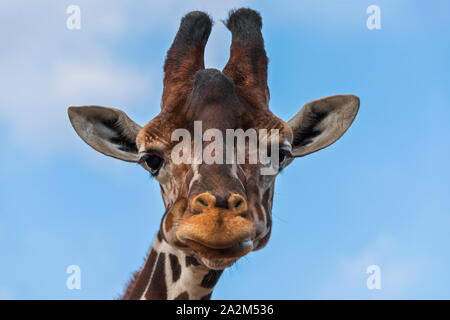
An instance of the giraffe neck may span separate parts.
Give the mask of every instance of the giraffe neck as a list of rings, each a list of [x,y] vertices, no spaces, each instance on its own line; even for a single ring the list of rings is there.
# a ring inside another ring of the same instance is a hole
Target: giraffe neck
[[[210,269],[202,265],[193,257],[187,255],[168,244],[158,232],[158,236],[153,244],[150,252],[143,267],[139,272],[135,273],[134,278],[129,285],[122,299],[134,299],[157,300],[189,299],[193,300],[206,299],[210,298],[214,287],[223,271]]]

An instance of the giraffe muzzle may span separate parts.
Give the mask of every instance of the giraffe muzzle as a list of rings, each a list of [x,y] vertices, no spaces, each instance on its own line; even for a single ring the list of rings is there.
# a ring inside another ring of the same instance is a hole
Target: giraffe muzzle
[[[191,198],[189,207],[185,216],[181,220],[177,227],[176,234],[177,239],[182,243],[187,246],[204,259],[216,261],[223,259],[229,260],[233,259],[235,260],[245,255],[253,250],[253,240],[256,233],[254,223],[248,219],[246,214],[248,210],[246,198],[236,193],[232,193],[227,197],[220,198],[208,192],[203,192]]]
[[[181,222],[176,233],[178,239],[203,257],[208,259],[225,258],[240,258],[253,250],[253,240],[255,236],[255,229],[252,222],[239,216],[230,218],[220,219],[219,213],[203,214],[192,216]]]

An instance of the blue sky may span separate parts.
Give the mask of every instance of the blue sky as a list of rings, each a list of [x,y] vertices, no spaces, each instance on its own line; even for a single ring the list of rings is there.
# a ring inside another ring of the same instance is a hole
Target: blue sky
[[[230,8],[245,6],[261,11],[267,52],[270,59],[269,74],[272,111],[287,121],[306,101],[333,94],[351,93],[360,96],[361,108],[355,122],[343,138],[329,148],[295,161],[277,180],[273,209],[274,229],[267,247],[246,257],[224,273],[213,295],[215,299],[332,299],[449,298],[450,228],[450,125],[450,42],[449,3],[445,1],[415,2],[395,0],[349,1],[212,1],[117,2],[103,1],[5,1],[0,3],[0,89],[0,253],[0,299],[107,299],[119,297],[132,272],[140,267],[157,231],[164,210],[158,186],[141,167],[103,156],[85,145],[71,128],[66,111],[69,105],[102,105],[121,108],[138,123],[144,124],[158,113],[162,86],[162,63],[182,16],[189,11],[201,9],[210,13],[216,22],[206,50],[206,67],[222,68],[227,60],[231,36],[221,22]],[[374,263],[381,268],[381,290],[367,290],[365,269]],[[67,290],[65,268],[74,264],[81,267],[81,290]],[[68,31],[66,9],[72,3],[81,7],[81,30]],[[371,3],[381,7],[381,30],[368,30],[366,9]]]

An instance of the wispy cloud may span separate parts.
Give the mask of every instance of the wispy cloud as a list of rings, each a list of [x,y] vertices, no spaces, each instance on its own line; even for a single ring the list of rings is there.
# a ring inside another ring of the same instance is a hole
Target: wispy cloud
[[[397,244],[394,238],[384,235],[380,235],[374,242],[366,247],[360,254],[350,257],[346,256],[338,258],[335,273],[327,276],[327,283],[322,291],[325,298],[334,299],[349,299],[372,298],[376,299],[403,298],[408,298],[408,290],[415,286],[421,281],[427,261],[419,256],[409,257],[404,255],[401,251],[403,247]],[[367,267],[371,265],[376,265],[380,267],[381,273],[381,290],[369,290],[366,285],[367,278],[371,275],[366,273]]]
[[[115,12],[98,10],[100,25],[89,32],[67,30],[65,22],[67,15],[64,6],[53,6],[54,2],[45,1],[28,4],[17,11],[15,1],[3,3],[0,25],[1,30],[14,30],[14,36],[7,36],[0,57],[0,68],[2,72],[0,79],[2,94],[0,98],[0,120],[5,122],[11,130],[11,142],[23,148],[30,149],[37,153],[46,154],[55,148],[63,148],[69,135],[69,129],[66,112],[67,107],[72,104],[121,103],[132,100],[134,96],[151,93],[151,70],[141,70],[132,66],[130,62],[117,58],[97,41],[109,30],[118,32],[122,27],[124,18],[117,7]],[[36,19],[40,21],[44,19],[44,23],[33,24]],[[7,18],[14,13],[15,19]]]

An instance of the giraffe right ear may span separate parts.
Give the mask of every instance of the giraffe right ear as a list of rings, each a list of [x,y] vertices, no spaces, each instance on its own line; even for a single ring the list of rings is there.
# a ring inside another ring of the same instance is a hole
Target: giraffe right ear
[[[360,101],[358,97],[353,95],[335,95],[311,101],[305,104],[299,112],[287,122],[293,131],[294,137],[292,144],[292,154],[296,157],[301,157],[317,151],[330,145],[339,139],[346,131],[350,126],[355,118],[359,109]]]
[[[138,162],[138,152],[136,144],[136,136],[142,128],[130,119],[123,111],[116,109],[97,106],[83,106],[81,107],[69,107],[68,112],[69,118],[73,127],[79,136],[89,145],[96,150],[106,155],[122,160],[130,162]]]

